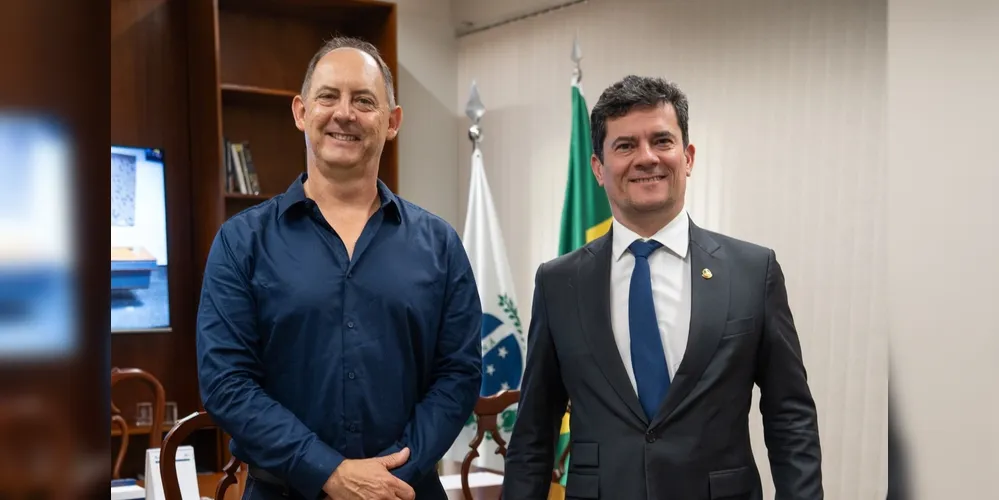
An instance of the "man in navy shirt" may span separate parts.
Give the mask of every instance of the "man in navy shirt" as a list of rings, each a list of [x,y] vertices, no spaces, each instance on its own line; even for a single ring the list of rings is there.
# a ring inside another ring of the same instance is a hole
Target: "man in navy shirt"
[[[200,386],[205,408],[232,439],[232,453],[250,466],[244,498],[355,499],[446,499],[434,467],[456,438],[479,396],[481,377],[481,308],[472,271],[458,235],[448,223],[392,193],[376,176],[384,142],[396,138],[403,113],[394,100],[391,73],[372,45],[356,39],[338,38],[327,43],[310,62],[301,94],[292,101],[295,124],[304,132],[308,170],[283,193],[224,222],[208,256],[198,316],[197,341]]]

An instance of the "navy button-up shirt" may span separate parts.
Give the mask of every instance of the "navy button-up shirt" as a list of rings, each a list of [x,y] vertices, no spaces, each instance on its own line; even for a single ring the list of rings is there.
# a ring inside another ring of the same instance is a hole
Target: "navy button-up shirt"
[[[481,305],[467,256],[455,230],[441,219],[395,195],[379,181],[380,207],[367,223],[350,258],[341,239],[323,217],[315,202],[304,196],[304,173],[285,193],[226,220],[214,240],[206,266],[197,324],[199,383],[205,409],[232,438],[232,454],[283,479],[308,499],[320,496],[324,484],[342,460],[380,456],[410,447],[410,460],[392,473],[415,487],[433,468],[456,438],[478,399],[481,380]]]

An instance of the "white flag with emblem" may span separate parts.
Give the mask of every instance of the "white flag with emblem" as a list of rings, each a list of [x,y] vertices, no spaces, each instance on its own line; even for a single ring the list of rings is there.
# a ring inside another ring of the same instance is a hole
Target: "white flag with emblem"
[[[476,147],[472,154],[470,190],[465,226],[462,240],[475,276],[483,311],[481,336],[483,361],[481,395],[488,396],[506,389],[519,389],[526,356],[526,343],[518,311],[518,304],[515,297],[512,276],[499,223],[484,170],[481,150]],[[496,442],[487,434],[477,449],[479,456],[471,465],[502,471],[504,458],[496,453]],[[475,436],[476,425],[473,414],[445,458],[461,462],[470,450],[469,444]],[[516,413],[516,404],[500,414],[497,420],[502,438],[508,443]]]

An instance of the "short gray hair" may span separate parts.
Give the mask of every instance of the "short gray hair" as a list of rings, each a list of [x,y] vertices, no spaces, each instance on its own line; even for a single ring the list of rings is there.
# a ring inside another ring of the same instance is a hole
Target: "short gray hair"
[[[328,41],[318,50],[309,63],[305,75],[301,92],[302,98],[307,98],[315,68],[319,61],[331,51],[343,48],[352,48],[366,53],[374,58],[378,64],[383,77],[389,107],[394,108],[396,104],[394,91],[393,76],[390,69],[381,56],[377,48],[372,44],[359,38],[340,36]]]

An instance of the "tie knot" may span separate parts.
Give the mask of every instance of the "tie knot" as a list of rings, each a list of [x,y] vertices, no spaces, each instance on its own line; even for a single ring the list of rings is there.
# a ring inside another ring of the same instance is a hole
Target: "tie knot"
[[[644,241],[640,240],[635,240],[629,247],[630,250],[636,258],[646,258],[655,250],[663,245],[657,241],[653,240]]]

